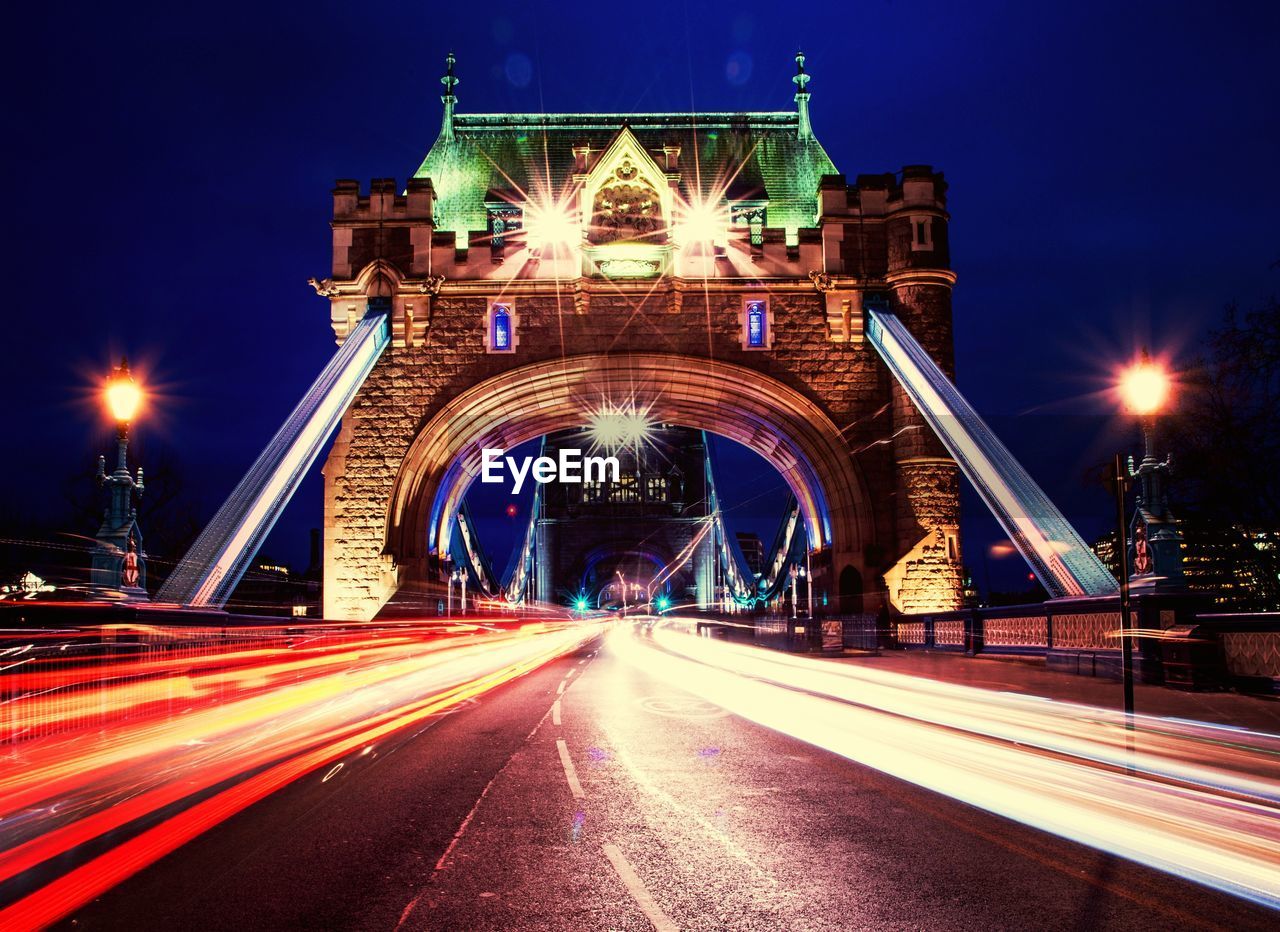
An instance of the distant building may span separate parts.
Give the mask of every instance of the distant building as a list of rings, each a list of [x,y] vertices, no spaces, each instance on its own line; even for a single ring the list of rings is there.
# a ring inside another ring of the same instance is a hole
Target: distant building
[[[1090,548],[1099,559],[1118,580],[1120,573],[1120,566],[1117,543],[1117,536],[1115,531],[1111,531],[1094,542]]]
[[[1226,611],[1280,611],[1280,532],[1251,530],[1236,526],[1224,526],[1193,519],[1180,519],[1178,523],[1182,536],[1183,574],[1187,590],[1204,596],[1217,608]],[[1111,532],[1091,545],[1094,552],[1117,578],[1120,572],[1115,532]]]
[[[765,554],[763,542],[758,535],[748,532],[738,532],[735,536],[750,571],[754,574],[762,574],[764,570],[764,560]]]
[[[0,586],[0,600],[36,599],[56,591],[57,587],[28,569],[22,574]]]
[[[232,613],[255,615],[291,617],[320,617],[320,582],[314,575],[294,573],[289,566],[262,555],[250,566],[225,607]]]
[[[974,580],[973,576],[968,567],[964,567],[962,573],[962,591],[963,607],[968,608],[974,608],[980,606],[980,595]]]

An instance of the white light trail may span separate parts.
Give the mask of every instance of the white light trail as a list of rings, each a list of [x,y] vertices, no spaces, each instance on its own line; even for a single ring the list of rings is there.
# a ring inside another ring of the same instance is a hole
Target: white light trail
[[[1024,824],[1276,908],[1280,908],[1280,736],[1139,715],[1136,752],[1129,757],[1121,712],[969,687],[699,638],[659,627],[649,643],[622,629],[610,637],[610,648],[646,672],[750,720],[885,773]]]

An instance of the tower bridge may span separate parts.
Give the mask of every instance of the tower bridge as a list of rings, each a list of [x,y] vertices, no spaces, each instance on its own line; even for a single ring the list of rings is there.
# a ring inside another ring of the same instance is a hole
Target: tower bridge
[[[514,599],[549,597],[535,519],[505,578],[477,570],[481,546],[463,516],[464,495],[481,470],[482,453],[581,428],[603,409],[721,436],[751,448],[779,471],[795,499],[769,563],[768,588],[794,563],[805,562],[815,588],[848,605],[865,595],[904,613],[945,610],[960,605],[959,476],[963,468],[1053,596],[1101,594],[1117,586],[1049,501],[960,397],[954,386],[947,184],[941,172],[920,164],[883,174],[841,175],[813,132],[803,55],[796,60],[794,109],[781,112],[658,114],[469,114],[459,111],[453,57],[447,62],[439,136],[408,183],[339,181],[333,191],[331,275],[312,284],[325,299],[340,352],[356,360],[313,390],[248,477],[160,595],[170,602],[215,603],[241,565],[231,551],[260,541],[297,481],[280,481],[316,456],[335,411],[346,411],[325,465],[324,615],[336,619],[369,619],[393,604],[435,598],[453,557],[463,557],[483,585]],[[714,599],[753,597],[734,537],[718,525],[708,545],[720,565]],[[315,427],[307,409],[326,412]]]

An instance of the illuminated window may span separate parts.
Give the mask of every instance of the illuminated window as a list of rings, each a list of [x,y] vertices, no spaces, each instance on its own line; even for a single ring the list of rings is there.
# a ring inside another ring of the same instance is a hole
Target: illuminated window
[[[742,314],[742,345],[744,349],[761,350],[770,348],[772,344],[772,317],[767,298],[759,297],[744,298]]]
[[[492,353],[507,353],[514,352],[516,345],[516,317],[512,303],[495,301],[489,304],[486,332],[486,350]]]
[[[619,476],[618,481],[611,486],[610,500],[616,502],[638,502],[641,498],[638,477],[632,473],[624,473]]]
[[[492,323],[492,348],[496,351],[505,351],[511,349],[511,322],[509,309],[500,305],[494,308]]]
[[[668,499],[668,483],[666,477],[660,476],[650,476],[645,478],[645,493],[647,501],[656,502],[666,502]]]
[[[747,341],[749,346],[762,348],[765,344],[767,317],[764,303],[759,301],[749,303],[747,309]]]

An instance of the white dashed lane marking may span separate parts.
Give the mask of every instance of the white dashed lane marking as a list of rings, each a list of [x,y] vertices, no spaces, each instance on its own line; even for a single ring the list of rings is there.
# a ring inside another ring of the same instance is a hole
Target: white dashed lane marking
[[[678,932],[678,927],[659,907],[640,878],[617,846],[606,842],[602,848],[619,877],[636,903],[649,920],[657,932]]]
[[[580,783],[566,744],[563,739],[557,739],[557,747],[568,785],[573,795],[577,799],[585,798],[585,792]]]

